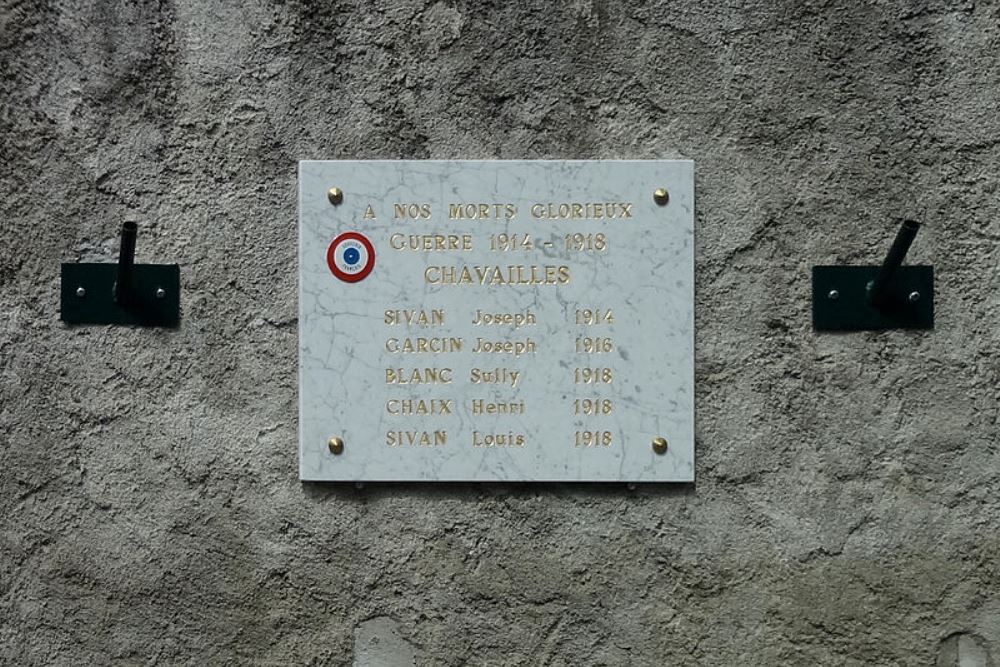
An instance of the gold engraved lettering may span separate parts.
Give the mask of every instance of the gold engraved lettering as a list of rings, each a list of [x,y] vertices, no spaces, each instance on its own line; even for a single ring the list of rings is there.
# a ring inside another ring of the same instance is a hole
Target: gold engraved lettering
[[[575,414],[592,415],[607,415],[613,413],[613,400],[604,398],[583,398],[585,399],[574,399],[574,410]]]
[[[525,285],[564,285],[571,281],[569,266],[509,265],[505,266],[491,265],[489,266],[429,266],[424,272],[425,281],[429,284],[440,285],[453,285],[476,284],[485,286],[502,285],[514,286]]]
[[[557,220],[572,219],[628,219],[633,217],[632,208],[634,203],[624,202],[608,202],[562,203],[551,202],[547,203],[535,203],[530,208],[531,216],[537,219]]]
[[[473,384],[501,384],[508,385],[512,388],[516,388],[518,382],[521,376],[521,371],[516,371],[502,367],[491,370],[478,368],[472,368],[470,372],[470,382]]]
[[[613,339],[609,337],[578,337],[576,340],[576,352],[583,354],[600,354],[612,352],[614,348]]]
[[[477,415],[481,414],[492,415],[520,415],[525,414],[526,408],[525,401],[507,402],[489,402],[484,399],[473,399],[471,404],[472,414]]]
[[[575,431],[575,447],[610,447],[613,441],[613,434],[609,431]]]
[[[578,384],[609,384],[613,383],[613,369],[605,367],[599,368],[574,368],[574,381]]]
[[[517,207],[512,204],[496,203],[492,204],[478,203],[451,203],[449,207],[449,219],[457,220],[500,219],[509,220],[517,216]]]
[[[473,431],[473,447],[524,447],[526,440],[526,435],[514,432],[502,433],[481,433],[478,431]]]
[[[608,245],[607,237],[604,233],[590,234],[575,233],[575,234],[565,234],[566,251],[604,251]]]
[[[614,319],[613,311],[609,309],[594,308],[594,309],[585,308],[576,310],[576,324],[589,326],[591,325],[614,324]]]
[[[422,327],[437,326],[442,326],[444,323],[444,309],[433,309],[429,311],[423,310],[384,310],[384,324],[391,326],[418,326]]]
[[[453,401],[449,399],[392,399],[386,402],[386,412],[395,415],[415,415],[419,416],[436,415],[451,415],[454,407]]]
[[[417,353],[431,353],[435,354],[451,352],[461,352],[464,340],[460,337],[454,337],[426,338],[418,337],[416,338],[389,338],[386,342],[385,347],[388,352],[393,354],[400,353],[406,354]]]
[[[430,251],[460,250],[465,251],[472,250],[472,235],[466,234],[461,235],[453,234],[423,234],[407,235],[399,233],[395,233],[389,236],[390,247],[395,250]]]
[[[537,345],[535,341],[529,337],[522,341],[490,341],[483,338],[477,338],[476,345],[472,351],[473,353],[486,354],[512,354],[516,359],[525,354],[534,354],[537,350]]]
[[[394,206],[394,219],[427,219],[431,217],[431,208],[430,204],[424,203],[396,203]]]
[[[530,234],[504,233],[490,235],[490,251],[498,251],[533,250],[535,246]]]
[[[439,446],[443,446],[447,444],[447,432],[444,430],[437,430],[432,432],[422,431],[388,431],[386,434],[386,444],[391,447],[422,446],[420,447]]]
[[[386,384],[397,384],[401,385],[414,384],[450,384],[452,381],[452,368],[414,368],[409,370],[401,368],[390,369],[385,370]]]
[[[492,325],[501,326],[512,326],[515,330],[523,326],[532,325],[536,325],[536,316],[532,311],[527,310],[523,313],[486,313],[477,308],[472,324],[479,326],[488,326]]]
[[[364,219],[375,219],[376,217],[373,208],[371,204],[369,204],[366,209],[364,216],[363,215]]]

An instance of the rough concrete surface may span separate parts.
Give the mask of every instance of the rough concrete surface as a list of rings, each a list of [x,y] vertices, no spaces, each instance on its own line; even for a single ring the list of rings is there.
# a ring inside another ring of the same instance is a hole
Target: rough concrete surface
[[[999,665],[1000,661],[1000,243],[1000,7],[997,2],[922,0],[714,2],[565,1],[53,1],[1,0],[0,31],[0,663],[7,665],[352,665],[829,665]],[[296,161],[301,158],[460,158],[693,158],[697,164],[697,483],[691,486],[543,485],[303,485],[296,477]],[[828,263],[876,263],[904,214],[926,222],[907,261],[936,265],[937,330],[817,336],[810,325],[810,266]],[[141,222],[137,261],[181,263],[183,323],[178,331],[64,326],[58,319],[59,264],[64,261],[114,261],[121,222]]]

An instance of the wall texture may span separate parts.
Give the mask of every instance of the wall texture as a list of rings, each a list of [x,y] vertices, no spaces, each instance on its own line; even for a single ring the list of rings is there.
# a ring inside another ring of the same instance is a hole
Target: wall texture
[[[1000,193],[1000,3],[938,0],[539,1],[56,1],[1,0],[0,31],[0,663],[14,665],[159,664],[360,665],[1000,665]],[[694,486],[508,485],[303,485],[297,480],[296,349],[296,161],[301,158],[692,158],[698,163],[697,482]],[[816,335],[810,326],[809,267],[823,263],[874,263],[884,255],[901,214],[926,222],[909,260],[936,265],[939,327],[932,333]],[[183,326],[175,332],[103,327],[68,328],[57,319],[61,261],[113,261],[122,220],[141,222],[138,259],[182,264]]]

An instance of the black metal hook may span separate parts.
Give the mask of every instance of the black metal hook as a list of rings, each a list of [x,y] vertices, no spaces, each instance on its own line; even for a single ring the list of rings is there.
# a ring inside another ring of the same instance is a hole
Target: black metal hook
[[[879,271],[871,285],[870,294],[870,300],[873,305],[880,308],[889,305],[889,287],[897,271],[900,267],[919,229],[919,223],[909,220],[904,220],[890,249]]]
[[[132,293],[132,279],[137,233],[137,224],[130,221],[123,224],[121,232],[121,240],[115,289],[115,302],[123,306],[127,304]]]
[[[178,265],[134,264],[138,227],[134,221],[122,225],[118,264],[79,263],[81,264],[62,264],[61,306],[60,319],[70,324],[130,324],[144,326],[175,327],[180,323],[180,274]]]
[[[813,323],[816,330],[836,330],[843,331],[903,328],[912,329],[929,329],[934,327],[933,288],[933,266],[901,266],[920,227],[919,222],[904,220],[881,266],[813,266]]]

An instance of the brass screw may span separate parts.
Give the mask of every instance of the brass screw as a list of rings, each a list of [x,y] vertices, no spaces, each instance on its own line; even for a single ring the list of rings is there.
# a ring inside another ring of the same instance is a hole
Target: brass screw
[[[340,188],[336,187],[331,187],[328,191],[328,198],[331,204],[336,205],[340,205],[343,201],[343,192]]]
[[[329,449],[331,453],[335,455],[341,455],[344,449],[344,441],[339,437],[334,436],[329,439],[328,444]]]
[[[653,196],[654,200],[659,206],[663,206],[667,204],[669,200],[669,194],[667,190],[663,188],[659,188],[654,191]]]
[[[661,437],[657,437],[652,440],[652,447],[655,453],[661,455],[667,452],[668,446],[668,442],[665,438]]]

